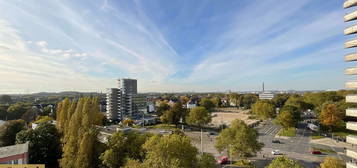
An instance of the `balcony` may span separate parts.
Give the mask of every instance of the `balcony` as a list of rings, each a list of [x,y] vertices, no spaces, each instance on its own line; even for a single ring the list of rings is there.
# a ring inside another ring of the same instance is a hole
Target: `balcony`
[[[357,95],[347,95],[346,98],[346,102],[349,103],[357,103]]]
[[[354,122],[350,121],[346,123],[346,127],[347,129],[357,131],[357,122]],[[356,158],[357,160],[357,157]]]
[[[345,70],[345,74],[348,75],[356,75],[357,73],[357,67],[350,67],[352,68],[348,68]]]
[[[346,135],[346,142],[352,144],[356,145],[357,143],[357,136],[352,135],[348,135],[347,137]]]
[[[357,117],[357,108],[350,108],[346,109],[346,116],[355,117]]]
[[[346,0],[343,5],[343,6],[345,9],[348,8],[353,7],[357,5],[357,0]]]
[[[346,152],[346,156],[351,157],[349,158],[357,159],[357,152],[354,151],[350,149],[347,149]]]
[[[346,41],[344,45],[345,45],[345,48],[350,48],[357,47],[357,39],[353,39],[353,40]]]
[[[346,62],[357,61],[357,53],[353,53],[345,55],[345,60]]]
[[[346,163],[346,168],[357,168],[357,164],[349,162]]]
[[[345,29],[344,32],[345,35],[348,35],[357,33],[357,25],[352,25],[354,26],[351,26]]]
[[[349,13],[344,16],[344,20],[345,22],[352,21],[357,19],[357,11],[356,11]]]
[[[357,87],[357,81],[349,81],[351,82],[346,82],[345,87],[349,89],[356,89]]]

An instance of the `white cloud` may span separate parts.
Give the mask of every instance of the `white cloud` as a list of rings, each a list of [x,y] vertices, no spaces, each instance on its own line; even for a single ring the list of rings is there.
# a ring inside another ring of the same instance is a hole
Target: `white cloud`
[[[37,44],[35,45],[39,45],[37,46],[44,48],[48,46],[48,43],[45,41],[39,41],[35,43]]]

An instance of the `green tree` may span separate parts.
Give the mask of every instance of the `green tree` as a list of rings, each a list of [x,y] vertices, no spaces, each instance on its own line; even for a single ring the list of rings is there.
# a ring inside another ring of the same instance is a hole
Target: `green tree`
[[[34,108],[31,108],[27,110],[21,117],[21,119],[27,122],[27,123],[31,123],[29,122],[35,121],[35,120],[39,113],[38,109]]]
[[[10,120],[12,121],[7,121],[5,124],[0,127],[0,147],[3,146],[5,146],[14,145],[16,141],[16,134],[21,131],[25,129],[25,122],[22,120]]]
[[[165,102],[161,102],[157,109],[157,115],[160,116],[164,114],[164,112],[170,110],[171,107]]]
[[[0,103],[5,104],[11,104],[12,103],[12,99],[11,96],[7,95],[3,95],[1,96],[0,97]]]
[[[210,123],[211,121],[211,113],[204,107],[195,107],[191,109],[188,115],[186,120],[188,124],[195,125],[201,127],[206,124]]]
[[[216,160],[212,154],[206,153],[202,153],[204,154],[199,155],[198,160],[198,166],[196,167],[201,168],[215,168],[217,167]]]
[[[0,103],[0,120],[7,120],[8,115],[7,112],[7,106],[1,105]]]
[[[160,118],[162,122],[173,124],[178,125],[181,119],[185,119],[186,113],[187,110],[184,108],[181,102],[176,102],[171,109],[164,112],[164,113]]]
[[[110,137],[107,143],[108,148],[105,152],[101,154],[100,158],[102,162],[102,164],[108,167],[109,168],[117,168],[124,165],[125,161],[129,158],[141,161],[143,161],[144,157],[145,157],[145,153],[142,147],[143,145],[149,137],[149,135],[147,134],[141,134],[134,132],[130,132],[126,134],[122,132],[117,132]]]
[[[125,168],[144,168],[143,164],[141,162],[137,160],[129,159],[126,163],[124,167]]]
[[[240,107],[242,103],[243,97],[243,96],[236,93],[231,93],[227,96],[229,97],[229,101],[234,103],[236,107]]]
[[[215,147],[216,147],[218,151],[222,152],[223,150],[227,150],[228,152],[234,156],[241,158],[245,158],[245,157],[253,155],[262,148],[263,145],[257,141],[258,136],[258,132],[253,128],[252,128],[247,125],[242,121],[238,119],[237,119],[232,122],[230,127],[225,129],[220,133],[216,139],[216,142]]]
[[[55,126],[49,123],[42,123],[35,129],[23,130],[16,135],[16,143],[18,144],[25,143],[29,140],[29,163],[34,164],[45,164],[50,167],[58,167],[58,161],[61,157],[61,148],[60,135]]]
[[[302,166],[297,162],[285,156],[280,156],[276,158],[275,158],[267,168],[302,168]]]
[[[285,106],[295,106],[298,110],[299,111],[303,111],[308,109],[312,109],[313,107],[314,106],[304,101],[302,97],[295,95],[294,96],[290,96],[288,100],[285,102]]]
[[[345,168],[346,166],[343,160],[341,160],[335,157],[331,157],[327,156],[329,157],[325,157],[324,161],[320,164],[320,167],[323,168]]]
[[[272,100],[272,101],[276,107],[281,108],[285,105],[285,103],[289,98],[290,95],[288,94],[277,94]]]
[[[294,127],[296,124],[296,120],[294,118],[293,112],[289,110],[281,110],[278,116],[277,117],[276,122],[280,125],[285,129],[287,129],[291,127]]]
[[[213,109],[215,106],[214,102],[210,99],[206,98],[202,98],[199,103],[201,107],[202,105],[204,107],[209,111],[213,110]]]
[[[211,99],[214,104],[215,107],[221,107],[222,106],[222,102],[220,97],[215,97]]]
[[[258,96],[254,94],[245,94],[242,98],[242,106],[246,109],[250,109],[252,104],[253,104],[258,100]]]
[[[20,119],[23,114],[29,109],[30,109],[30,106],[28,104],[22,103],[16,103],[12,105],[7,109],[8,119],[14,120],[12,119]]]
[[[152,137],[144,143],[144,148],[147,152],[146,157],[143,163],[145,167],[158,168],[188,168],[197,167],[197,154],[198,154],[197,150],[191,143],[189,137],[174,134],[167,136],[162,136],[156,135]]]
[[[35,119],[37,120],[33,123],[39,123],[37,124],[42,123],[47,123],[53,120],[51,117],[47,116],[39,116]]]
[[[329,127],[332,132],[333,128],[341,126],[342,122],[343,124],[344,111],[343,111],[340,109],[338,107],[336,103],[332,103],[326,102],[322,107],[319,119],[322,125]]]
[[[258,101],[252,105],[252,110],[253,114],[257,115],[258,116],[263,119],[273,118],[275,115],[275,109],[273,104],[267,101],[262,101],[260,100]]]

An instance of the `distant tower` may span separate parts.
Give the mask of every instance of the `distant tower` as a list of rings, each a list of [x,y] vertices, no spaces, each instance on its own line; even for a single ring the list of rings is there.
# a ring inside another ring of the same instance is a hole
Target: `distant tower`
[[[347,162],[346,165],[347,168],[353,168],[357,167],[356,161],[357,159],[357,148],[352,146],[357,144],[357,136],[352,135],[348,135],[347,137],[346,135],[346,142],[351,144],[353,145],[345,150],[346,154],[346,155],[352,159],[351,162]],[[344,16],[344,21],[347,22],[353,21],[357,20],[357,13],[356,9],[353,9],[353,11],[349,13]],[[344,34],[347,35],[356,34],[357,32],[357,25],[353,23],[353,25],[344,29]],[[345,9],[357,6],[357,0],[345,0],[343,6]],[[345,61],[348,62],[352,62],[357,61],[357,54],[356,52],[345,55]],[[353,39],[345,42],[344,45],[345,48],[356,48],[357,46],[357,39]],[[346,114],[349,118],[356,117],[357,117],[357,109],[355,108],[347,108],[346,110]],[[346,128],[350,130],[357,131],[357,122],[353,121],[348,121],[346,124]],[[351,103],[357,103],[357,95],[355,94],[351,94],[346,96],[346,102]],[[345,70],[345,74],[348,75],[357,75],[357,68],[355,67],[350,67]],[[350,82],[346,82],[345,87],[348,89],[357,89],[357,82],[353,81],[348,81]]]
[[[262,86],[262,92],[264,93],[265,92],[264,83],[263,81]]]

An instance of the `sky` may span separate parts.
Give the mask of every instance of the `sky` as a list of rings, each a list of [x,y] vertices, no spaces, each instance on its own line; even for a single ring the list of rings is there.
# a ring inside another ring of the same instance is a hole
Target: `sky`
[[[343,62],[343,56],[351,51],[343,48],[343,42],[350,38],[343,35],[343,29],[349,25],[343,22],[343,16],[349,10],[343,10],[341,0],[196,0],[47,0],[0,0],[0,93],[19,93],[77,91],[89,92],[90,91],[103,92],[108,88],[117,87],[116,78],[134,78],[138,80],[138,88],[140,92],[171,92],[192,91],[196,92],[217,91],[243,91],[260,90],[263,81],[267,90],[312,90],[343,89],[345,81],[354,79],[344,75],[344,69],[354,64]]]

